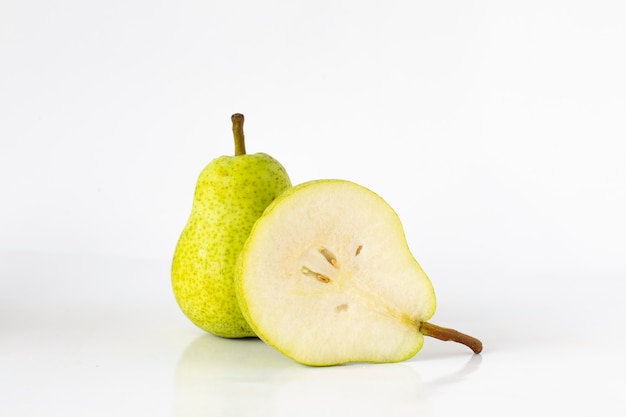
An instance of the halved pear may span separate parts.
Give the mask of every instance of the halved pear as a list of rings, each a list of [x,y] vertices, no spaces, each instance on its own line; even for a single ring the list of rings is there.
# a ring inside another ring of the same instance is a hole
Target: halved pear
[[[464,334],[427,323],[435,311],[436,303],[432,284],[409,250],[401,222],[394,210],[379,196],[367,188],[345,180],[318,180],[299,185],[288,190],[271,203],[254,226],[240,254],[235,277],[236,292],[242,313],[255,333],[264,341],[298,362],[319,366],[355,362],[397,362],[411,358],[422,348],[424,335],[465,343],[477,353],[483,348],[479,341]]]

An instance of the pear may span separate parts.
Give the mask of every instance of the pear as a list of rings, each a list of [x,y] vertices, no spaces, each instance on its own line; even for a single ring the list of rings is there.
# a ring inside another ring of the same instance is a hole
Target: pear
[[[468,345],[476,354],[482,350],[482,342],[472,337],[428,322],[436,308],[435,294],[431,282],[409,249],[401,222],[394,210],[376,193],[353,182],[342,180],[317,180],[295,186],[276,199],[256,223],[240,254],[235,277],[237,296],[244,316],[256,334],[264,341],[289,357],[303,364],[321,366],[355,362],[399,362],[413,357],[422,347],[425,335],[444,340],[452,340]]]
[[[171,279],[174,295],[184,314],[199,327],[218,336],[233,338],[254,336],[254,332],[248,325],[239,308],[234,287],[234,270],[237,259],[253,225],[270,203],[285,190],[292,186],[285,168],[274,158],[264,153],[246,154],[243,130],[244,115],[234,114],[232,118],[235,147],[235,156],[221,156],[211,161],[201,172],[197,181],[191,213],[176,246],[171,269]]]

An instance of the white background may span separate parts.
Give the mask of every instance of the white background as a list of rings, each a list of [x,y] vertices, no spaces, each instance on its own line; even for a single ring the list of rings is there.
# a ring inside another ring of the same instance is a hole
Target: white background
[[[626,404],[619,389],[626,371],[623,297],[626,275],[626,151],[626,8],[621,1],[263,1],[0,1],[0,411],[8,415],[190,415],[305,415],[343,413],[402,415],[543,415],[579,411],[587,415],[624,415]],[[432,321],[472,333],[485,342],[485,354],[474,358],[463,348],[429,340],[420,354],[404,364],[313,369],[297,365],[256,341],[227,341],[204,335],[180,314],[169,289],[169,263],[179,234],[187,218],[198,172],[214,157],[233,152],[229,115],[244,112],[248,152],[266,151],[284,163],[294,183],[320,178],[345,178],[361,183],[382,195],[400,214],[413,253],[430,275],[438,295],[438,311]]]

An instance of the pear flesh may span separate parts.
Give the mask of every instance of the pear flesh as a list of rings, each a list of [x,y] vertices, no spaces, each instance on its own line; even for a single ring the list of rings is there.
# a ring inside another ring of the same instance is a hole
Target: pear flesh
[[[173,258],[171,273],[173,291],[180,308],[189,319],[200,328],[219,336],[233,338],[255,336],[254,332],[248,325],[239,308],[234,287],[234,269],[239,254],[253,225],[272,201],[285,190],[291,187],[291,182],[284,167],[274,158],[264,153],[246,154],[243,144],[243,116],[236,113],[233,117],[233,128],[237,148],[236,156],[221,156],[210,162],[200,174],[196,185],[191,213],[178,241]]]
[[[343,180],[319,180],[302,184],[288,190],[270,205],[255,225],[241,253],[236,273],[236,291],[242,312],[255,333],[266,342],[293,359],[304,364],[321,366],[353,362],[395,362],[409,359],[421,349],[424,341],[422,326],[436,311],[435,295],[431,282],[409,250],[401,222],[394,210],[379,196],[365,187]]]

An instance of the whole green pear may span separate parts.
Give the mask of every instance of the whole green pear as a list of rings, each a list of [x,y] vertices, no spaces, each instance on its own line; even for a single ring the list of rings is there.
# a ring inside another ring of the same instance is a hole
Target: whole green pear
[[[195,324],[206,331],[222,337],[234,338],[256,336],[240,312],[234,286],[234,268],[240,252],[255,222],[274,199],[291,186],[291,182],[285,169],[276,159],[264,153],[246,155],[243,131],[244,115],[234,114],[232,118],[235,147],[235,156],[221,156],[210,162],[199,175],[195,191],[191,214],[177,244],[173,259],[171,272],[173,291],[178,304],[186,316]]]

